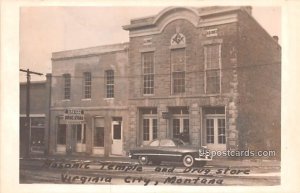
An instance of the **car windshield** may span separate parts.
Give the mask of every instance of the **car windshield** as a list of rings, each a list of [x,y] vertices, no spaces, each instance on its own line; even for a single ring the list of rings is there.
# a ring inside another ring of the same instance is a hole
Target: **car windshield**
[[[155,140],[153,141],[148,145],[151,146],[159,146],[159,140]]]

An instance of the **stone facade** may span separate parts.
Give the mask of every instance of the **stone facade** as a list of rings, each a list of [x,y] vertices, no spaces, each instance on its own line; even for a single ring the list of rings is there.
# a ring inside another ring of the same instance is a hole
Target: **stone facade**
[[[280,57],[281,51],[280,47],[251,16],[251,7],[215,7],[199,8],[169,7],[154,16],[131,20],[129,24],[122,27],[129,32],[129,43],[112,45],[53,53],[52,66],[50,130],[50,153],[85,153],[89,155],[103,155],[108,156],[113,155],[115,143],[112,139],[120,137],[121,142],[119,155],[124,155],[130,148],[143,145],[155,138],[169,138],[186,136],[187,142],[193,145],[204,146],[217,150],[234,150],[251,148],[264,150],[275,148],[280,152]],[[77,151],[74,142],[74,126],[61,120],[65,109],[77,109],[84,110],[85,118],[77,133],[85,127],[84,134],[75,134],[84,146],[83,151]],[[94,148],[95,134],[98,117],[103,118],[104,138],[104,145],[100,149]],[[114,98],[106,99],[105,75],[106,70],[114,70]],[[91,91],[92,95],[90,99],[83,99],[83,72],[91,72],[92,82]],[[64,74],[71,74],[71,99],[64,100]],[[63,148],[58,147],[58,124],[66,126],[66,141]],[[114,136],[114,122],[122,125],[121,136]],[[85,143],[79,136],[86,135]],[[254,136],[257,132],[263,134],[258,137]]]
[[[251,16],[251,7],[216,7],[196,9],[178,7],[180,8],[168,8],[153,17],[131,20],[130,24],[122,27],[129,31],[130,39],[129,45],[130,75],[136,78],[130,79],[129,95],[130,115],[129,132],[136,133],[137,143],[133,142],[130,147],[142,144],[142,121],[138,110],[146,107],[157,108],[158,130],[159,137],[172,137],[172,116],[168,119],[163,119],[162,112],[170,112],[171,108],[187,106],[188,110],[190,143],[194,145],[209,145],[207,141],[207,123],[205,111],[208,108],[224,108],[226,142],[225,149],[237,150],[250,148],[257,149],[267,149],[274,148],[280,152],[280,146],[263,143],[269,140],[280,143],[280,89],[280,47]],[[205,45],[221,44],[221,87],[219,93],[209,94],[205,92],[206,83],[205,74]],[[183,48],[185,52],[185,92],[180,94],[172,94],[172,65],[171,57],[173,49],[171,44],[172,38],[176,33],[184,35],[185,41],[183,45],[178,45],[178,49]],[[152,95],[143,95],[142,56],[148,52],[154,52],[154,91]],[[262,116],[266,111],[266,106],[274,106],[275,108],[268,117]],[[260,140],[248,132],[253,134],[263,128]],[[253,98],[264,95],[265,100],[249,101]],[[259,66],[277,61],[277,65],[270,65],[266,67]],[[259,118],[255,115],[262,114]],[[268,139],[264,140],[267,135]],[[263,76],[266,72],[267,76]]]

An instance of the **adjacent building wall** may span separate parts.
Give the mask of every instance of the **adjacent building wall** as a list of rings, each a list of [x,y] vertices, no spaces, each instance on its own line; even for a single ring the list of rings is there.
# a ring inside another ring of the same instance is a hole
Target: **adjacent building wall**
[[[281,48],[277,41],[272,38],[257,22],[254,18],[247,14],[241,13],[239,16],[238,39],[239,43],[237,48],[238,58],[238,90],[239,94],[238,109],[238,120],[237,125],[239,128],[239,135],[240,139],[239,143],[240,149],[275,150],[280,154],[280,122],[281,118],[280,114],[281,98]]]
[[[49,97],[46,85],[46,81],[41,81],[37,82],[31,82],[30,87],[30,111],[29,109],[30,125],[29,130],[30,131],[26,132],[26,119],[27,97],[27,83],[20,83],[20,155],[22,156],[26,151],[26,138],[28,139],[30,146],[29,152],[44,153],[45,149],[46,151],[47,136],[45,135],[47,131],[46,122],[46,114],[49,108],[46,101],[47,101]]]

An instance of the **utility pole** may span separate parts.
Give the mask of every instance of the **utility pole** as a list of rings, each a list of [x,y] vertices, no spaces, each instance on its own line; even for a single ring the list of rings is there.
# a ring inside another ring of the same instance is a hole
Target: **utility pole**
[[[24,144],[25,148],[25,155],[23,156],[27,157],[29,156],[30,148],[30,140],[29,142],[30,135],[29,137],[30,131],[30,87],[31,81],[30,83],[31,74],[33,74],[41,76],[44,74],[36,72],[32,71],[28,70],[30,69],[24,70],[25,69],[20,69],[20,71],[25,72],[26,72],[27,79],[26,92],[26,125],[24,134],[25,134]]]

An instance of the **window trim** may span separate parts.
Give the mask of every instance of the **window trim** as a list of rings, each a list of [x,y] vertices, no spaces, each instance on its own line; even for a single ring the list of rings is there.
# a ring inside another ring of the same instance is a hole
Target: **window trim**
[[[187,67],[186,62],[187,57],[186,52],[186,48],[185,46],[183,47],[174,48],[170,49],[170,71],[171,77],[170,75],[171,82],[170,80],[171,84],[171,95],[178,95],[185,94],[186,92],[186,65]],[[184,72],[184,92],[176,93],[174,93],[173,76],[173,72],[172,55],[172,51],[178,50],[182,49],[184,50],[184,71],[173,71],[176,72]]]
[[[207,94],[217,95],[222,93],[222,52],[222,42],[216,42],[218,43],[205,44],[204,47],[204,67],[205,71],[204,76],[204,93]],[[214,69],[207,69],[207,48],[208,46],[212,46],[214,45],[218,45],[219,49],[219,55],[218,53],[219,59],[219,68],[214,70],[217,70],[219,71],[219,92],[213,93],[208,93],[207,90],[207,72],[208,70],[212,70]]]
[[[102,116],[94,116],[92,122],[92,129],[93,127],[92,132],[92,148],[95,149],[104,149],[105,147],[105,118]],[[103,119],[104,123],[104,128],[103,126],[104,130],[104,143],[103,147],[99,146],[96,146],[94,145],[95,141],[94,136],[95,138],[95,133],[96,123],[95,125],[96,119]]]
[[[174,137],[174,133],[173,128],[174,128],[173,124],[173,120],[176,119],[180,120],[179,121],[179,134],[184,131],[184,121],[185,119],[189,120],[189,130],[188,132],[190,137],[191,133],[190,134],[191,130],[190,128],[191,124],[190,119],[191,121],[189,114],[173,114],[172,117],[171,122],[172,120],[172,137]]]
[[[206,120],[208,119],[212,119],[217,122],[218,122],[218,119],[224,119],[225,131],[225,135],[224,133],[225,139],[225,143],[219,144],[218,142],[218,130],[216,134],[215,132],[214,135],[214,143],[208,143],[211,144],[223,145],[227,146],[228,140],[228,129],[226,125],[227,124],[226,115],[226,110],[225,108],[225,113],[223,114],[206,114],[205,117],[205,143],[208,144],[207,141],[207,129]],[[216,138],[217,140],[215,140],[215,136],[217,136]],[[218,129],[218,127],[216,128]]]
[[[66,147],[67,145],[67,140],[66,138],[67,136],[65,136],[65,144],[62,144],[58,143],[59,139],[58,138],[59,127],[60,123],[66,125],[66,129],[65,127],[66,133],[67,131],[67,124],[64,120],[64,117],[62,116],[57,116],[56,119],[56,127],[55,125],[56,129],[54,130],[56,130],[55,134],[56,150],[57,152],[57,146],[62,146]],[[67,135],[67,132],[66,134]]]
[[[157,123],[156,122],[157,136],[156,140],[157,138],[158,140],[158,135],[159,127],[158,118],[157,114],[144,114],[141,119],[142,123],[142,127],[140,128],[142,128],[141,133],[142,131],[142,144],[148,143],[156,139],[153,139],[153,120],[156,119]],[[144,119],[148,119],[149,121],[149,140],[144,140]]]
[[[107,70],[105,72],[105,99],[114,99],[115,97],[115,71],[111,69]],[[108,72],[112,72],[113,84],[108,84]],[[113,88],[112,93],[112,97],[108,97],[108,86],[112,86]]]
[[[66,101],[70,101],[71,99],[71,74],[67,73],[63,74],[63,81],[64,79],[63,88],[63,99],[61,100]],[[66,79],[69,78],[69,98],[66,98]]]
[[[86,100],[91,100],[92,96],[92,73],[90,72],[83,72],[83,92],[82,90],[83,94],[83,98],[81,99]],[[90,96],[88,97],[86,97],[86,92],[85,94],[86,88],[87,87],[88,87],[86,84],[86,75],[89,74],[90,76],[90,83],[89,88],[90,86]]]
[[[155,94],[155,50],[147,50],[149,51],[141,52],[141,58],[142,66],[141,64],[142,68],[141,70],[142,72],[142,87],[141,91],[143,96],[154,96]],[[153,60],[152,66],[153,64],[153,73],[151,74],[145,74],[148,75],[153,75],[153,93],[144,93],[144,88],[145,90],[144,83],[144,76],[145,78],[144,69],[144,54],[148,54],[151,53],[153,54],[152,62]]]

